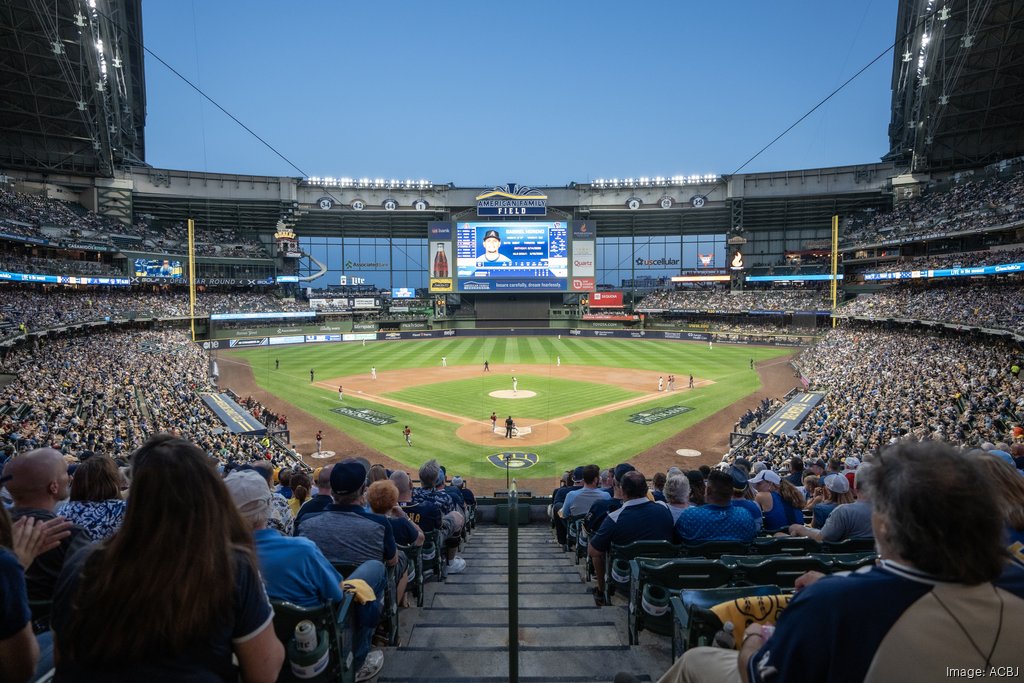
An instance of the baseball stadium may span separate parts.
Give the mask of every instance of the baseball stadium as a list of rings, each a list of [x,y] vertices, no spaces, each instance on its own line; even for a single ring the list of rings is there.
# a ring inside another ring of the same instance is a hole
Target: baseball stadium
[[[1024,659],[1014,637],[1024,617],[1024,1],[897,0],[885,62],[892,73],[887,152],[858,164],[749,172],[460,184],[416,178],[241,174],[147,164],[147,70],[162,60],[144,41],[142,0],[9,0],[0,11],[0,413],[3,515],[0,519],[0,681],[346,681],[413,682],[854,681],[1021,675]],[[280,153],[195,83],[173,73],[283,159]]]

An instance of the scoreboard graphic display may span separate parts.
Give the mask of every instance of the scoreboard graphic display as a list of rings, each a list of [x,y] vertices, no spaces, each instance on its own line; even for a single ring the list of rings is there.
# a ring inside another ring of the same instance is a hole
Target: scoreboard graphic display
[[[451,223],[450,242],[439,242],[431,247],[432,253],[445,254],[450,243],[454,257],[449,281],[453,292],[556,292],[591,291],[594,287],[594,223],[590,221],[522,221],[479,220]],[[431,291],[444,291],[440,276],[432,271]],[[431,243],[444,235],[439,225],[432,224]]]

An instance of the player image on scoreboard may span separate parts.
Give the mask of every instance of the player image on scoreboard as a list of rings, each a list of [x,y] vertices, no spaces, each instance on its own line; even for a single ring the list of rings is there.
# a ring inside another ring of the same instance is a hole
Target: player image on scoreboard
[[[567,224],[563,222],[503,222],[470,223],[457,223],[457,277],[462,278],[513,278],[523,280],[534,278],[568,278],[568,247]]]

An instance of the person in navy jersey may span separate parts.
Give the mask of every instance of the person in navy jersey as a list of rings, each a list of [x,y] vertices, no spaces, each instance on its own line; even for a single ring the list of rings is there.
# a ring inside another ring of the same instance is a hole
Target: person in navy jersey
[[[732,541],[751,542],[757,534],[758,526],[753,516],[744,508],[734,505],[732,500],[733,480],[731,474],[714,469],[708,476],[706,492],[706,504],[698,507],[690,507],[680,513],[675,523],[675,533],[684,543],[698,543],[710,541]]]
[[[371,484],[367,491],[367,501],[374,513],[385,516],[392,527],[396,543],[400,546],[421,547],[425,540],[425,535],[398,503],[398,489],[391,480],[380,480]],[[400,604],[408,606],[405,596],[407,584],[414,576],[413,567],[402,552],[397,572],[397,598]]]
[[[760,506],[753,500],[752,491],[748,484],[748,478],[745,470],[739,466],[733,465],[726,470],[732,481],[732,505],[747,511],[755,521],[758,532],[762,528],[763,516]]]
[[[333,498],[329,495],[330,487],[330,479],[332,464],[321,468],[317,476],[316,484],[318,493],[303,504],[296,515],[293,526],[293,534],[297,536],[299,533],[299,526],[302,519],[309,515],[320,513],[329,505],[333,502]]]
[[[405,472],[397,471],[392,473],[390,479],[396,486],[398,493],[398,503],[409,518],[413,522],[425,533],[430,533],[442,527],[443,517],[441,510],[436,503],[426,500],[416,503],[412,503],[412,490],[410,476]]]
[[[1019,635],[1024,627],[1024,571],[1008,558],[1004,543],[1004,521],[996,496],[978,495],[977,489],[989,481],[978,462],[940,442],[896,444],[880,454],[864,478],[873,500],[873,524],[880,562],[851,574],[845,572],[826,577],[812,571],[797,580],[798,593],[781,615],[774,631],[756,623],[746,627],[740,651],[701,647],[691,649],[661,678],[659,683],[710,681],[875,683],[885,681],[931,681],[975,677],[1018,676],[1024,661]]]
[[[595,600],[599,606],[603,604],[605,561],[612,542],[619,545],[643,540],[673,540],[672,515],[667,508],[648,499],[648,485],[643,475],[636,471],[627,471],[615,487],[621,491],[622,506],[616,510],[610,512],[598,530],[590,539],[588,553],[594,565],[596,587],[594,591]]]

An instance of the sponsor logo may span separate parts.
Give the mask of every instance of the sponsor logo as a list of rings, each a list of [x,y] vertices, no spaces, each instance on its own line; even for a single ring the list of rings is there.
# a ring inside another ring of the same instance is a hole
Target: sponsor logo
[[[487,456],[487,459],[491,464],[500,469],[525,469],[533,466],[539,461],[539,457],[536,453],[520,452],[512,451],[497,453]]]
[[[671,258],[649,259],[638,258],[634,259],[637,266],[668,266],[677,265],[681,262],[677,259]]]
[[[593,260],[587,260],[575,259],[573,263],[575,267],[593,267]]]
[[[384,340],[400,340],[402,335],[398,332],[389,332],[384,334]]]
[[[332,408],[331,412],[343,415],[372,425],[379,426],[396,423],[397,421],[394,416],[369,409],[359,409],[344,407]]]
[[[673,406],[661,407],[630,415],[626,422],[628,422],[640,425],[649,425],[693,410],[693,408],[679,405]]]
[[[573,336],[581,336],[581,330],[577,329],[573,329],[571,330],[570,330],[569,334]]]
[[[669,339],[681,339],[682,335],[677,332],[664,332],[664,338]]]
[[[596,236],[594,223],[590,221],[571,221],[572,231],[572,235],[574,239],[594,239]]]
[[[538,190],[525,186],[510,183],[506,185],[496,186],[491,190],[476,196],[478,216],[509,216],[524,215],[541,216],[546,215],[546,206],[547,196]]]
[[[445,222],[432,222],[428,224],[428,233],[431,240],[437,239],[440,240],[451,240],[452,236],[452,228],[451,223]]]
[[[382,262],[356,262],[349,260],[345,262],[345,270],[356,269],[380,269],[387,268],[389,264]]]
[[[480,282],[468,281],[462,284],[462,289],[465,291],[490,291],[491,287],[491,283],[487,282]]]
[[[594,336],[602,337],[613,336],[614,332],[613,331],[599,330],[593,330]]]
[[[698,258],[701,267],[706,268],[713,266],[714,260],[714,253],[705,255],[698,253]]]
[[[246,347],[263,346],[268,345],[269,341],[267,337],[261,338],[242,339],[234,340],[230,340],[229,347]]]
[[[738,249],[734,254],[730,262],[730,269],[736,271],[745,269],[743,255]]]
[[[429,338],[435,336],[433,332],[411,332],[409,337],[416,338]]]
[[[571,283],[573,291],[592,291],[595,287],[595,282],[594,278],[573,278]]]
[[[356,322],[353,326],[353,331],[377,331],[378,327],[379,326],[375,323]]]
[[[453,285],[452,279],[448,278],[431,278],[429,281],[429,290],[432,292],[448,292],[452,291]]]
[[[631,332],[630,335],[633,338],[642,338],[646,335],[645,334],[642,330],[638,332]]]
[[[456,335],[456,330],[452,329],[453,330],[444,330],[442,334],[442,336],[448,337],[452,337]]]

